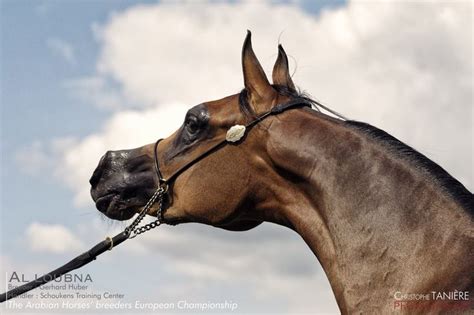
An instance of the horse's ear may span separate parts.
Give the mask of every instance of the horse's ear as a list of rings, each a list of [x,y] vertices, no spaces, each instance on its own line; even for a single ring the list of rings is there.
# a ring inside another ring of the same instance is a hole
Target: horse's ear
[[[242,52],[242,62],[244,81],[245,87],[249,96],[249,99],[255,103],[261,101],[270,97],[273,95],[274,91],[267,78],[263,69],[255,55],[252,48],[251,39],[251,32],[247,30],[247,35],[244,42]]]
[[[273,68],[272,78],[273,80],[273,84],[287,87],[290,89],[295,90],[295,86],[291,78],[289,71],[288,59],[286,53],[281,44],[278,47],[278,55],[277,59]]]

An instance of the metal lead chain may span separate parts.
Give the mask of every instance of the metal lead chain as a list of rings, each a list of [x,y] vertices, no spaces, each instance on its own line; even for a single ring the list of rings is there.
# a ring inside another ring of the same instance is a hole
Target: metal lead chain
[[[133,234],[130,236],[129,237],[130,239],[134,238],[139,235],[147,231],[157,227],[161,225],[160,219],[159,221],[158,219],[145,225],[137,228],[134,231],[133,229]]]
[[[129,235],[129,238],[133,238],[140,234],[157,227],[162,224],[160,220],[161,216],[162,204],[163,196],[166,191],[165,187],[160,186],[153,194],[137,217],[124,231]],[[158,202],[158,219],[141,227],[138,227],[139,223],[143,220],[149,209],[152,207],[155,202]]]

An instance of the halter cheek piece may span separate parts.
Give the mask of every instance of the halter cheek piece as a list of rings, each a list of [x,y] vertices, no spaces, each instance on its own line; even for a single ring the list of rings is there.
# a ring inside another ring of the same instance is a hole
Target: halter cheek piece
[[[166,179],[164,178],[160,169],[160,165],[158,157],[158,145],[164,139],[159,139],[155,142],[154,149],[154,154],[155,168],[159,184],[159,189],[163,188],[165,194],[168,190],[168,184],[188,168],[193,165],[219,148],[224,146],[227,142],[238,142],[245,134],[245,132],[268,117],[280,114],[289,109],[304,107],[311,107],[311,103],[298,100],[290,101],[286,103],[276,105],[269,111],[259,116],[244,126],[238,125],[231,127],[227,133],[226,138],[216,144],[195,158],[185,164],[174,172]],[[157,221],[164,224],[163,211],[161,206],[160,206],[157,213]]]

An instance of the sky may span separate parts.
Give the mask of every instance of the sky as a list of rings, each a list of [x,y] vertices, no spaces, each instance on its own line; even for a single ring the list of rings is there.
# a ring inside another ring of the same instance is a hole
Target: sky
[[[88,180],[100,157],[107,150],[137,147],[168,135],[180,125],[187,109],[196,104],[238,92],[243,86],[240,64],[240,50],[247,29],[252,30],[254,49],[268,74],[276,57],[278,43],[282,43],[288,54],[296,85],[345,116],[370,123],[390,133],[434,160],[472,191],[474,185],[472,111],[472,5],[467,1],[442,2],[298,1],[165,2],[147,1],[3,1],[1,5],[1,182],[0,283],[5,283],[13,270],[31,276],[52,270],[125,225],[101,217],[90,199]],[[78,272],[92,276],[91,292],[113,291],[126,295],[121,301],[143,301],[173,303],[183,300],[220,303],[228,300],[239,304],[236,313],[339,313],[328,282],[316,259],[298,235],[288,229],[268,224],[244,233],[234,233],[194,224],[163,228],[124,244]],[[2,304],[2,313],[21,313],[25,310],[5,309]],[[65,309],[52,311],[58,314],[71,313]],[[139,308],[128,313],[144,313]]]

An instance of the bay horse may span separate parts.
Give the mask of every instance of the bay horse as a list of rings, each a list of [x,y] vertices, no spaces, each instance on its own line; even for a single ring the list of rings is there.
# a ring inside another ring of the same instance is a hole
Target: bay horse
[[[180,128],[162,141],[130,150],[109,151],[104,155],[90,180],[92,197],[98,210],[114,220],[127,220],[140,210],[160,184],[154,165],[155,154],[162,177],[172,177],[160,217],[164,223],[173,224],[196,222],[233,231],[249,230],[264,222],[271,222],[293,229],[303,238],[320,262],[328,278],[342,314],[369,313],[382,314],[395,311],[402,313],[439,313],[448,311],[457,305],[444,303],[466,302],[466,299],[437,299],[433,293],[452,294],[463,293],[468,302],[473,292],[474,251],[473,194],[434,162],[385,132],[365,123],[335,118],[306,106],[280,107],[286,104],[319,104],[297,91],[289,72],[287,55],[280,44],[270,84],[252,48],[250,31],[248,32],[242,50],[244,89],[239,93],[219,100],[201,103],[189,109]],[[158,216],[158,205],[153,205],[147,213],[151,216]],[[225,141],[234,125],[233,134],[237,138]]]

